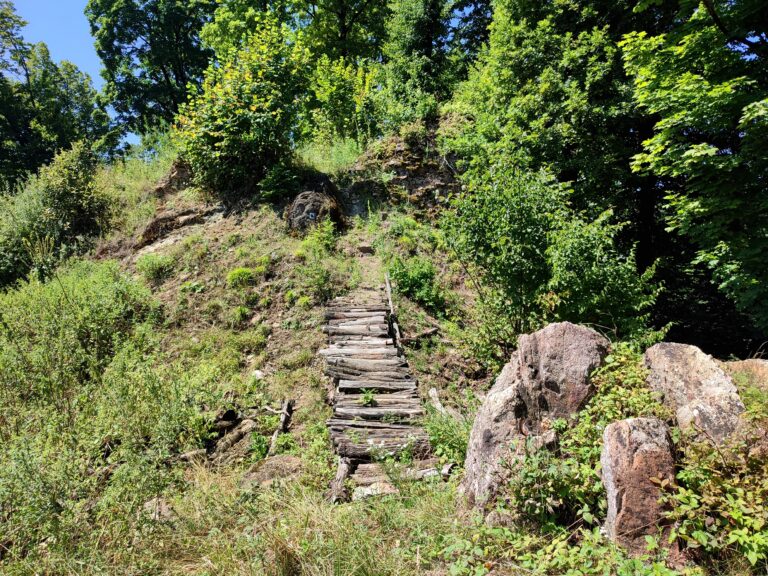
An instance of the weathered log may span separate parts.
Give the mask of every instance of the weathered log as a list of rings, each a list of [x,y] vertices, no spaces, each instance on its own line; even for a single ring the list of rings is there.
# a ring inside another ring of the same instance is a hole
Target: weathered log
[[[381,324],[377,325],[355,326],[344,327],[328,326],[323,327],[324,332],[330,335],[350,335],[371,336],[371,335],[383,337],[387,336],[389,327],[385,324]]]
[[[387,371],[396,368],[407,367],[407,362],[401,358],[389,358],[377,360],[363,359],[340,357],[325,358],[329,366],[339,367],[343,367],[356,370],[367,371],[372,371],[383,370]]]
[[[319,351],[319,355],[327,358],[342,357],[352,357],[366,359],[379,359],[396,358],[399,352],[393,348],[382,348],[364,347],[360,348],[342,347],[343,348],[330,347]]]
[[[407,401],[419,406],[421,406],[418,393],[415,389],[406,390],[389,393],[380,394],[373,394],[372,400],[374,406],[379,406],[391,405]],[[366,399],[366,395],[362,394],[339,393],[337,397],[337,404],[356,404],[363,405],[362,402]]]
[[[346,457],[340,457],[336,475],[331,482],[328,494],[328,499],[332,503],[337,503],[347,501],[349,500],[349,496],[345,481],[352,471],[352,462],[350,458]]]
[[[371,337],[356,335],[331,335],[329,338],[329,342],[334,345],[361,345],[359,346],[374,345],[379,346],[383,345],[388,346],[394,343],[392,339],[377,337]]]
[[[387,406],[377,407],[372,407],[358,406],[360,407],[337,406],[335,412],[337,416],[351,418],[360,418],[370,420],[381,420],[389,418],[395,419],[398,421],[406,421],[410,422],[420,418],[424,415],[424,411],[420,406],[416,407],[391,407]]]
[[[270,456],[274,454],[277,448],[279,436],[287,431],[293,413],[295,402],[293,400],[282,401],[280,416],[280,420],[278,425],[272,436],[269,450],[266,456]]]
[[[381,370],[371,372],[364,370],[358,370],[340,366],[326,366],[324,373],[328,376],[333,378],[350,380],[357,379],[362,379],[385,382],[394,380],[398,381],[405,380],[412,380],[413,376],[407,369],[403,369],[387,371]]]
[[[363,428],[368,430],[372,429],[393,430],[403,431],[406,430],[412,430],[417,431],[422,429],[408,424],[389,422],[381,422],[366,420],[345,419],[339,418],[332,418],[327,421],[327,426],[332,429],[336,429],[341,430],[349,428]]]
[[[401,341],[402,344],[411,344],[416,342],[423,338],[425,338],[437,334],[440,328],[434,327],[423,331],[414,336],[402,338]]]
[[[355,318],[333,319],[327,322],[330,326],[346,326],[376,324],[386,324],[387,320],[385,315],[375,315],[369,316]]]
[[[351,319],[364,318],[369,317],[372,315],[377,315],[380,317],[386,317],[379,312],[357,311],[358,312],[327,309],[324,315],[327,321]]]
[[[247,435],[257,428],[256,422],[250,419],[245,419],[234,429],[218,441],[212,458],[217,459]]]
[[[392,392],[404,390],[414,390],[418,387],[416,381],[403,381],[381,382],[365,380],[340,380],[338,384],[338,391],[346,393],[367,389],[377,392]]]

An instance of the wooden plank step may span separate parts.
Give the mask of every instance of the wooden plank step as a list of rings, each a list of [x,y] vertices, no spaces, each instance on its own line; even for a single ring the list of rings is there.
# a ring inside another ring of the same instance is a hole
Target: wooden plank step
[[[398,357],[398,352],[395,348],[385,349],[370,348],[366,349],[325,349],[320,351],[319,354],[327,359],[340,358],[352,358],[372,360],[378,360]]]
[[[331,335],[352,335],[369,336],[373,335],[378,336],[385,337],[389,335],[389,326],[385,324],[378,324],[376,325],[352,326],[347,327],[327,326],[323,327],[324,332]]]
[[[343,340],[332,344],[329,346],[341,349],[343,348],[370,347],[390,347],[395,348],[392,339],[388,338],[377,338],[358,338],[350,340]]]
[[[425,415],[422,405],[410,406],[378,406],[374,407],[358,406],[341,406],[337,405],[334,409],[334,415],[340,417],[353,418],[357,418],[369,420],[382,420],[390,418],[394,421],[404,421],[411,422],[416,421]]]
[[[327,324],[334,326],[344,327],[360,325],[372,325],[387,324],[387,318],[382,315],[380,316],[368,316],[357,318],[350,318],[331,320]]]
[[[400,437],[388,438],[369,438],[365,440],[341,436],[333,439],[334,446],[338,454],[344,457],[364,459],[374,455],[378,457],[393,456],[406,450],[417,456],[427,455],[430,451],[428,436],[414,434]]]
[[[409,370],[401,368],[396,370],[386,371],[381,370],[377,371],[368,371],[351,369],[346,367],[334,366],[327,366],[324,370],[324,374],[332,378],[337,378],[340,380],[364,380],[384,382],[395,381],[408,381],[413,379],[413,375]]]
[[[420,480],[427,477],[440,476],[440,461],[436,458],[430,458],[426,459],[416,460],[402,470],[396,470],[395,473],[399,475],[399,479],[410,480]],[[354,474],[350,476],[353,482],[359,486],[368,486],[375,483],[386,482],[392,481],[383,464],[372,462],[359,464]]]
[[[347,358],[348,357],[330,357],[326,358],[327,365],[334,367],[342,367],[355,370],[368,371],[391,370],[394,368],[404,368],[408,366],[407,362],[402,358],[398,357],[381,359],[367,359]]]
[[[399,358],[397,351],[392,352],[386,351],[381,351],[375,352],[362,350],[364,351],[349,352],[343,351],[333,351],[326,354],[320,354],[327,360],[345,358],[353,359],[372,360],[381,360]]]
[[[399,401],[406,400],[415,400],[416,405],[421,405],[418,393],[416,389],[403,390],[390,393],[378,394],[373,394],[373,402],[377,403],[372,406],[380,405],[395,404]],[[364,394],[357,394],[341,393],[336,396],[336,404],[343,404],[352,403],[363,406]]]
[[[364,346],[344,345],[330,345],[327,347],[320,350],[318,354],[325,355],[331,355],[344,354],[353,355],[359,353],[370,354],[374,354],[378,353],[383,354],[387,354],[396,356],[401,352],[393,346],[388,346],[385,344],[381,344],[378,346],[368,345]]]
[[[360,312],[371,313],[385,313],[389,312],[389,307],[384,304],[380,305],[361,306],[339,305],[333,305],[329,307],[330,312],[335,313],[335,312],[350,313]]]
[[[342,393],[349,393],[366,389],[378,392],[394,392],[404,390],[417,389],[417,382],[412,380],[410,381],[396,381],[382,382],[363,380],[340,380],[336,389]]]
[[[325,320],[329,321],[336,320],[345,320],[361,318],[366,318],[375,315],[381,317],[382,315],[380,312],[372,312],[364,311],[360,312],[332,310],[327,309],[324,314]],[[386,319],[386,314],[383,315]]]
[[[394,345],[394,340],[388,337],[376,336],[346,335],[329,335],[329,341],[331,344],[344,345],[383,345],[387,346]]]
[[[409,424],[398,423],[394,422],[382,422],[358,419],[349,419],[334,417],[326,422],[327,426],[333,430],[339,430],[360,428],[367,429],[380,429],[398,431],[417,429],[419,428]]]

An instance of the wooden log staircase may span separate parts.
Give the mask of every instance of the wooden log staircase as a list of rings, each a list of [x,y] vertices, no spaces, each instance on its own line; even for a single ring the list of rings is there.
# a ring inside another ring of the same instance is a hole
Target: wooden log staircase
[[[326,309],[324,330],[328,335],[328,346],[318,352],[326,361],[325,372],[333,381],[333,416],[328,422],[333,447],[339,457],[339,468],[328,497],[337,502],[346,498],[345,481],[348,476],[363,478],[379,478],[381,471],[372,472],[373,461],[399,455],[406,451],[416,460],[416,469],[431,470],[429,437],[421,424],[425,411],[418,392],[417,383],[399,345],[400,336],[392,301],[388,277],[385,287],[362,289],[351,295],[335,299]]]

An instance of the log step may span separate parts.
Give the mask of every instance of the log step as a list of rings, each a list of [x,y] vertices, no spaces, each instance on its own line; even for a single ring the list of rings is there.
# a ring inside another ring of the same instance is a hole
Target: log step
[[[408,380],[387,382],[383,382],[364,380],[340,380],[337,387],[337,391],[341,393],[350,393],[362,390],[371,390],[375,392],[396,392],[404,390],[416,390],[417,386],[417,382],[413,380]]]

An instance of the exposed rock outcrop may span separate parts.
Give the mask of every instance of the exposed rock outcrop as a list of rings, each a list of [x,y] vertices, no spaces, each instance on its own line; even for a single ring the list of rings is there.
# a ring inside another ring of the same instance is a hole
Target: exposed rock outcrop
[[[660,503],[661,489],[659,481],[674,482],[674,457],[667,427],[662,421],[655,418],[631,418],[610,424],[604,431],[601,459],[603,481],[607,494],[608,506],[605,528],[606,535],[634,555],[646,552],[645,535],[658,535],[660,525],[663,521],[663,509]]]
[[[677,423],[683,430],[694,426],[715,442],[720,443],[737,429],[744,406],[730,377],[710,356],[705,354],[697,347],[691,345],[672,343],[659,343],[648,349],[645,354],[645,364],[651,370],[647,380],[650,387],[661,394],[663,402],[675,411]]]
[[[175,210],[170,210],[164,211],[155,216],[147,225],[133,245],[134,250],[138,250],[153,244],[173,231],[184,227],[203,223],[210,220],[215,216],[223,217],[223,206],[210,206],[203,208],[199,207]]]
[[[177,157],[173,162],[167,175],[162,178],[153,191],[153,195],[159,198],[185,189],[190,183],[192,179],[192,171],[190,165]]]
[[[287,208],[285,216],[290,229],[297,231],[303,231],[315,225],[322,220],[330,219],[338,224],[341,220],[341,213],[335,197],[322,191],[311,190],[300,193]]]
[[[471,505],[484,506],[494,497],[499,487],[509,476],[511,462],[520,457],[527,441],[538,447],[552,444],[555,440],[550,424],[553,419],[563,418],[570,419],[587,401],[594,391],[590,377],[609,350],[609,341],[592,329],[565,322],[552,324],[536,333],[520,336],[518,349],[504,368],[489,392],[475,419],[469,442],[462,490]]]

